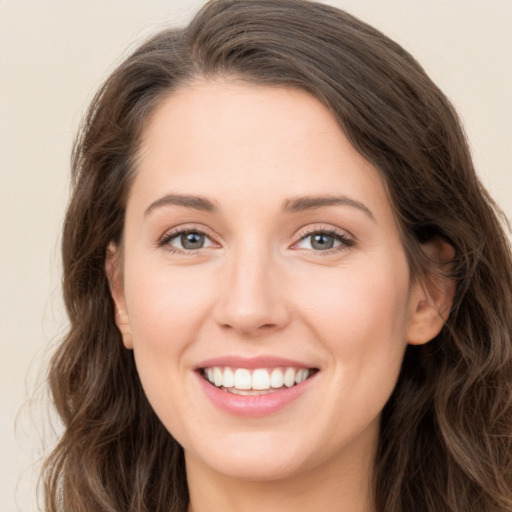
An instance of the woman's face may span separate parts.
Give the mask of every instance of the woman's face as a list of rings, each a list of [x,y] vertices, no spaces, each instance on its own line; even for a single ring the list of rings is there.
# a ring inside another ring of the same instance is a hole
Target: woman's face
[[[132,348],[144,390],[157,415],[185,450],[188,467],[199,466],[224,475],[255,479],[276,479],[327,466],[368,464],[374,453],[381,410],[394,388],[407,342],[420,339],[416,315],[423,298],[421,286],[411,283],[407,261],[385,188],[376,169],[354,150],[327,109],[316,99],[300,90],[254,86],[232,80],[196,83],[171,94],[154,113],[145,130],[133,185],[128,198],[123,245],[107,262],[117,309],[117,320],[127,348]]]

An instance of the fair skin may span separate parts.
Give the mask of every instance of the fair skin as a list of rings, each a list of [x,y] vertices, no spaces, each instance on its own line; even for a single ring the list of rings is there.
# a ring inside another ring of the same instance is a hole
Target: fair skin
[[[396,222],[380,175],[349,143],[331,114],[317,99],[299,90],[253,86],[240,81],[198,81],[170,94],[159,106],[145,129],[134,181],[128,198],[122,247],[110,246],[106,265],[117,310],[116,321],[127,349],[133,350],[143,387],[156,414],[184,449],[191,500],[189,511],[329,511],[372,512],[371,473],[378,435],[380,413],[395,386],[406,345],[426,343],[440,331],[443,321],[438,312],[449,308],[450,287],[436,286],[433,294],[424,282],[412,280]],[[256,368],[267,380],[262,389],[245,391],[227,383],[226,368],[234,373],[239,369],[254,377]],[[268,380],[274,370],[283,374],[288,366],[305,380],[294,386],[269,387]],[[208,382],[208,372],[222,374],[219,382]],[[437,258],[440,245],[424,248]]]

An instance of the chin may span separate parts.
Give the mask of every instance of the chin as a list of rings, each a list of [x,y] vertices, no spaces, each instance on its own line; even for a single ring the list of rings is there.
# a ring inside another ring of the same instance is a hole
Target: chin
[[[228,478],[256,481],[273,481],[286,479],[305,471],[309,466],[314,465],[311,459],[313,454],[304,453],[304,445],[298,447],[286,440],[282,436],[265,434],[244,436],[240,433],[231,437],[231,443],[213,442],[207,447],[201,447],[197,452],[201,457],[194,455],[186,450],[186,459],[201,459],[202,465],[207,467],[211,470]]]
[[[304,471],[303,465],[291,460],[282,460],[282,458],[266,457],[234,457],[230,460],[216,461],[212,461],[208,465],[216,472],[227,478],[232,479],[252,481],[276,481],[285,480],[291,478]]]

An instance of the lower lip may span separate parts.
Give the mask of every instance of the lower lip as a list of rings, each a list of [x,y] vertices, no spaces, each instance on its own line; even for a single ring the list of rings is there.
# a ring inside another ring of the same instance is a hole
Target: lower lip
[[[238,416],[255,417],[269,415],[279,411],[298,398],[310,387],[312,381],[317,374],[310,377],[305,381],[296,385],[266,394],[256,395],[240,395],[228,392],[220,389],[211,384],[198,373],[196,374],[205,393],[215,406],[224,411],[230,414]]]

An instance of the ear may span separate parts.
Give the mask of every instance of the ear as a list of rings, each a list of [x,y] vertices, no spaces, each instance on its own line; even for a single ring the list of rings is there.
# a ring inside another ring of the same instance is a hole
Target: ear
[[[105,268],[109,284],[111,294],[115,307],[115,321],[118,328],[122,335],[123,343],[127,349],[133,349],[133,342],[132,338],[128,312],[126,306],[124,291],[124,286],[122,272],[122,259],[120,250],[112,241],[107,248],[105,262]]]
[[[431,263],[429,270],[411,285],[409,319],[407,333],[407,342],[412,345],[419,345],[427,343],[439,334],[449,315],[455,293],[455,281],[448,276],[455,253],[453,247],[442,239],[435,239],[421,246]]]

